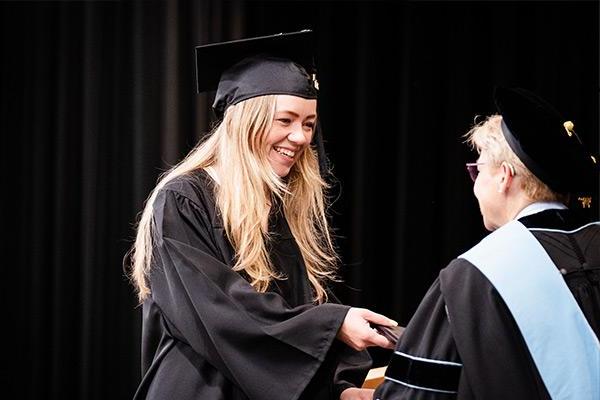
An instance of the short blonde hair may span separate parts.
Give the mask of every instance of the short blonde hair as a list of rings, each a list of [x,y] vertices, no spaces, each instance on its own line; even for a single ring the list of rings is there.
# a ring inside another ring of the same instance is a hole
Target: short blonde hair
[[[500,166],[503,161],[505,161],[513,166],[515,175],[521,177],[521,188],[528,197],[535,201],[558,201],[566,204],[568,201],[568,195],[559,193],[553,191],[530,171],[521,161],[511,149],[506,140],[501,128],[502,116],[496,114],[488,117],[483,121],[472,127],[465,135],[468,144],[480,154],[484,149],[489,156],[491,162],[496,166]]]

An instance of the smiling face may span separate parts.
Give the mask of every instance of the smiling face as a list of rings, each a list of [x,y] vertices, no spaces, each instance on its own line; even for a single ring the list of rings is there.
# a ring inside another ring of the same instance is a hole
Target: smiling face
[[[299,158],[302,153],[311,142],[316,121],[316,109],[317,101],[314,99],[306,99],[289,95],[277,95],[275,115],[272,126],[267,135],[266,142],[269,163],[277,175],[282,178],[288,175],[292,167]]]

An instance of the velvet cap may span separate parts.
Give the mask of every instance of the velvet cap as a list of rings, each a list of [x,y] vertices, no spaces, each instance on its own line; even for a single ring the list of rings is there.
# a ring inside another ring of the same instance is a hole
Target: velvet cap
[[[197,78],[197,89],[199,93],[216,90],[213,108],[218,118],[222,118],[227,107],[257,96],[276,94],[287,94],[310,99],[317,98],[318,86],[314,61],[313,33],[310,29],[297,32],[285,33],[204,45],[195,47]]]
[[[553,106],[536,94],[523,88],[512,88],[496,87],[493,95],[498,112],[502,115],[502,131],[511,149],[529,170],[552,190],[559,193],[583,193],[590,192],[598,180],[598,159],[584,145],[576,133],[574,123],[564,118]]]

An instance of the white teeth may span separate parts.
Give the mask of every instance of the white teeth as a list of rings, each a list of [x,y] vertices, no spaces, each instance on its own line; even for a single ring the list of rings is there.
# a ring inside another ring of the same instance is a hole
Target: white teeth
[[[274,147],[274,150],[280,154],[281,154],[288,157],[293,158],[295,154],[295,152],[285,149],[278,147]]]

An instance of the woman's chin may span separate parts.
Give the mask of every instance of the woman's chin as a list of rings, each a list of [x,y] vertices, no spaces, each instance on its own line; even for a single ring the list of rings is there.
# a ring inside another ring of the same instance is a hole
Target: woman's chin
[[[281,178],[286,178],[289,174],[290,170],[289,168],[285,169],[281,168],[280,169],[276,169],[274,170],[277,175]]]
[[[290,172],[292,166],[275,161],[271,160],[269,160],[272,168],[275,173],[281,178],[284,178],[288,176]]]

